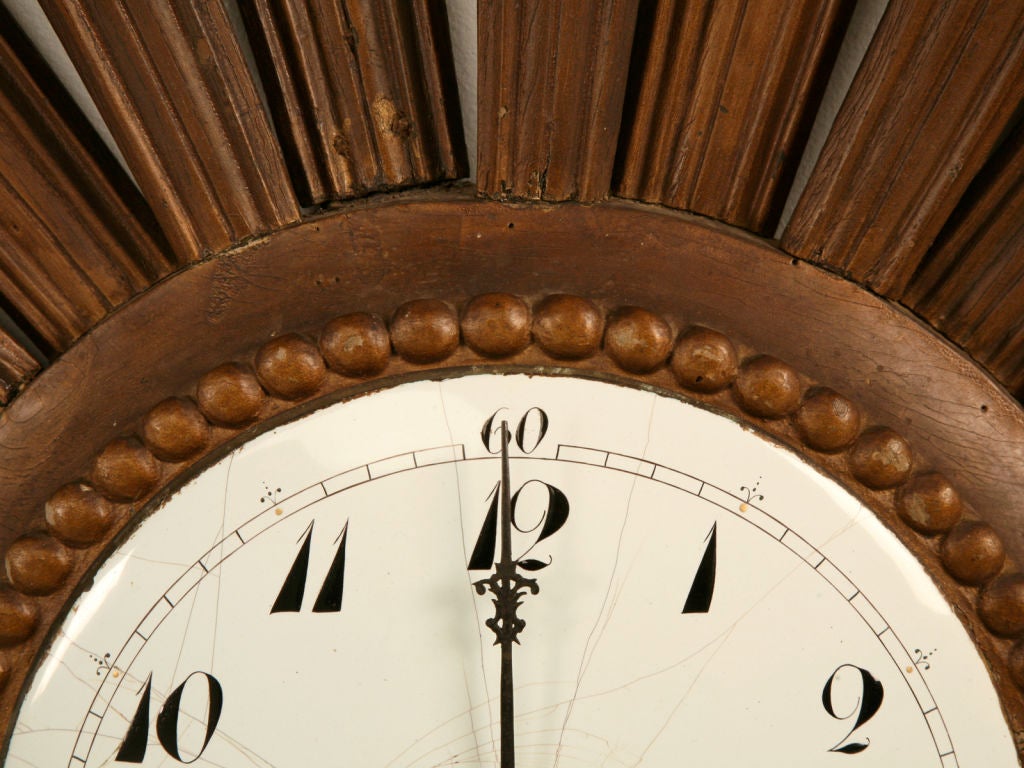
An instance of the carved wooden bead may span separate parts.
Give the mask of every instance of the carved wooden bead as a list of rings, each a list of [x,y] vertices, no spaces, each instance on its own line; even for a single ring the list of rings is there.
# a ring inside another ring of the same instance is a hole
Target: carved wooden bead
[[[966,584],[979,585],[996,576],[1002,569],[1005,559],[1004,545],[998,533],[988,524],[978,521],[962,521],[949,532],[942,543],[940,552],[944,567],[955,578]]]
[[[265,395],[256,378],[251,371],[235,363],[227,363],[216,368],[204,375],[200,380],[197,387],[197,402],[202,413],[213,422],[224,426],[237,427],[247,425],[256,419],[262,410]]]
[[[326,366],[317,346],[297,334],[285,334],[264,344],[256,355],[255,366],[257,377],[266,390],[276,397],[287,400],[298,400],[313,394],[319,389],[326,375]]]
[[[908,442],[890,429],[882,428],[863,433],[855,443],[848,456],[848,465],[855,478],[867,487],[878,490],[896,487],[908,478],[912,469],[912,454]]]
[[[61,488],[48,499],[44,509],[46,524],[53,535],[66,544],[73,547],[86,547],[103,540],[114,521],[116,513],[115,508],[105,497],[89,486],[79,483],[72,483]]]
[[[978,611],[986,626],[995,634],[1008,637],[1019,635],[1024,629],[1024,574],[1014,573],[997,578],[981,591],[978,600]]]
[[[0,647],[8,647],[22,642],[31,636],[36,627],[38,620],[38,610],[34,603],[22,595],[9,588],[0,588]]]
[[[959,520],[962,513],[962,504],[958,494],[945,477],[937,473],[928,473],[915,476],[896,494],[896,509],[901,518],[911,527],[924,534],[935,534],[950,530]]]
[[[816,450],[826,452],[834,452],[847,447],[855,440],[860,431],[861,419],[859,411],[850,400],[827,388],[820,388],[809,393],[794,416],[794,423],[801,438],[808,446]]]
[[[110,499],[121,501],[132,501],[143,497],[155,488],[160,479],[160,467],[154,456],[136,438],[119,438],[109,443],[95,461],[92,476],[93,483],[98,490]]]
[[[54,538],[46,534],[29,534],[14,541],[8,549],[5,559],[6,573],[9,581],[18,591],[28,595],[46,595],[54,592],[64,585],[71,570],[73,562],[70,552]]]
[[[669,325],[659,316],[647,310],[636,307],[626,307],[616,310],[607,322],[604,338],[605,351],[614,362],[626,371],[637,373],[645,373],[651,371],[666,361],[671,349],[672,335]]]
[[[542,299],[534,309],[533,334],[535,340],[544,351],[553,357],[564,359],[579,359],[593,356],[600,347],[604,327],[602,313],[594,303],[587,299],[565,294],[555,294]]]
[[[455,351],[459,343],[459,328],[458,317],[452,308],[440,300],[424,299],[407,302],[397,309],[393,316],[391,326],[391,340],[396,352],[406,361],[419,364],[435,362],[445,359]]]
[[[490,293],[473,298],[464,309],[462,320],[462,333],[466,344],[477,353],[487,357],[505,357],[521,351],[531,343],[531,318],[529,306],[521,297],[502,293]]]
[[[739,405],[750,414],[769,419],[783,418],[796,410],[800,403],[801,387],[797,373],[789,365],[769,356],[761,356],[744,363],[735,381],[734,390]]]
[[[732,343],[726,336],[716,331],[701,327],[692,327],[680,337],[673,351],[670,366],[675,377],[679,384],[689,390],[704,393],[714,393],[726,388],[736,378],[738,367],[738,356]]]
[[[156,457],[164,461],[173,462],[182,461],[202,451],[207,445],[209,438],[209,424],[193,401],[181,398],[168,398],[153,408],[146,417],[142,432],[143,441]]]
[[[354,377],[365,377],[372,376],[384,370],[389,362],[391,353],[391,341],[386,327],[382,319],[375,315],[367,313],[353,313],[333,319],[324,328],[320,337],[320,349],[329,367],[339,373]]]

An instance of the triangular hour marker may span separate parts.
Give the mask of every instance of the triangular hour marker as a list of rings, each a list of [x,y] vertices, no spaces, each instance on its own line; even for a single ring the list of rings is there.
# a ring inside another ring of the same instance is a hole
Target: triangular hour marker
[[[717,523],[714,523],[706,539],[706,547],[681,613],[705,613],[709,611],[713,596],[715,584],[717,540]]]

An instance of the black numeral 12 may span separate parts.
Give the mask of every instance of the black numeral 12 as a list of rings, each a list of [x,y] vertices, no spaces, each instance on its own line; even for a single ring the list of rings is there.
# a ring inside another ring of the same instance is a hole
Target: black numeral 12
[[[197,761],[208,745],[217,727],[223,707],[223,691],[219,682],[209,674],[197,671],[188,676],[167,698],[157,716],[156,733],[161,745],[168,755],[179,762],[187,764]],[[208,710],[204,740],[197,754],[190,759],[183,759],[179,750],[178,737],[181,700],[185,688],[191,679],[197,675],[206,678],[208,697]],[[152,691],[152,674],[146,680],[143,693],[125,737],[115,758],[115,762],[138,764],[143,762],[147,751],[150,722],[150,706]]]
[[[528,480],[511,496],[511,522],[514,529],[525,535],[536,531],[537,535],[530,547],[517,558],[519,566],[526,570],[538,570],[545,567],[549,564],[533,559],[523,559],[539,542],[549,537],[561,529],[568,519],[570,505],[564,493],[556,487],[538,480]],[[475,544],[467,570],[490,570],[494,564],[498,532],[499,495],[500,483],[494,486],[489,497],[491,502],[480,533]],[[539,522],[532,528],[523,529],[518,523],[516,513],[521,493],[531,484],[538,484],[546,488],[547,504]]]

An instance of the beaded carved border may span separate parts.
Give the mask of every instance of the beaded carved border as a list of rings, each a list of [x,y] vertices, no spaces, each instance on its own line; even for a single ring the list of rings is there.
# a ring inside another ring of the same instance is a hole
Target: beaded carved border
[[[685,394],[688,399],[729,414],[787,444],[863,499],[935,573],[942,569],[949,578],[939,585],[964,619],[991,668],[1005,706],[1015,712],[1000,681],[1009,678],[1016,700],[1024,689],[1024,574],[1009,569],[998,532],[972,516],[947,478],[922,465],[905,439],[887,427],[868,424],[856,404],[842,395],[814,384],[783,362],[742,347],[716,331],[695,325],[675,330],[665,319],[639,307],[625,307],[606,312],[588,299],[556,293],[531,304],[521,297],[497,293],[477,296],[457,311],[449,303],[428,298],[400,305],[387,324],[379,317],[361,312],[333,319],[320,330],[317,342],[295,332],[276,337],[259,348],[251,361],[225,363],[202,376],[189,397],[169,397],[150,410],[135,433],[110,442],[79,481],[56,490],[46,503],[41,528],[14,541],[4,556],[8,584],[0,589],[0,687],[26,674],[12,663],[41,638],[36,630],[54,620],[58,609],[45,598],[67,588],[69,578],[97,559],[103,547],[165,486],[209,452],[255,424],[348,386],[402,372],[459,365],[508,364],[601,370]]]

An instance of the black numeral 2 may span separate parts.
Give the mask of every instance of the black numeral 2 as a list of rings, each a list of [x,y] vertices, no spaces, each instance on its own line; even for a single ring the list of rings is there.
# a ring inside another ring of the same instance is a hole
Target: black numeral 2
[[[304,540],[269,613],[290,612],[297,612],[301,610],[304,595],[313,536],[313,523],[307,528]],[[330,567],[311,610],[316,613],[339,612],[341,608],[344,583],[345,557],[348,524],[347,521],[336,541],[338,546]]]
[[[829,715],[840,720],[854,719],[854,723],[847,735],[828,751],[849,754],[856,754],[868,748],[871,741],[843,743],[859,728],[873,717],[881,706],[884,694],[883,686],[871,673],[864,669],[848,664],[844,664],[836,669],[830,676],[822,691],[822,703]],[[846,715],[836,714],[833,687],[837,677],[844,670],[855,671],[859,676],[859,688],[853,709]]]
[[[188,676],[167,698],[157,716],[156,733],[162,747],[169,756],[179,762],[188,764],[197,761],[208,745],[217,727],[223,707],[223,691],[219,682],[209,674],[197,671]],[[180,753],[178,739],[181,698],[190,680],[197,675],[204,677],[207,683],[208,709],[205,733],[202,745],[195,756],[185,760]],[[147,751],[150,722],[150,706],[152,691],[152,674],[146,680],[143,693],[125,737],[114,762],[138,764],[143,762]]]

